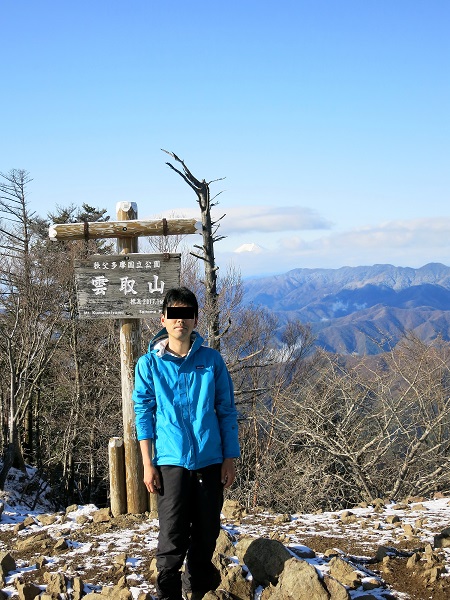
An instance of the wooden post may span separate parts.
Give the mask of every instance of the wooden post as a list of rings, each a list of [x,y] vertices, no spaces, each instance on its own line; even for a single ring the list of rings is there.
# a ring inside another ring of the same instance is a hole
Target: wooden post
[[[124,439],[127,513],[138,514],[148,511],[148,494],[143,482],[143,469],[141,455],[136,436],[134,407],[132,400],[132,393],[134,385],[134,367],[140,352],[140,319],[120,319],[120,347]],[[129,202],[119,202],[116,207],[118,221],[125,221],[137,218],[137,204]],[[117,251],[122,254],[137,253],[137,237],[127,238],[123,237],[117,239]]]
[[[125,469],[125,462],[123,438],[119,437],[112,437],[109,441],[108,451],[109,459],[110,498],[112,515],[115,516],[126,513],[127,509],[126,496]]]

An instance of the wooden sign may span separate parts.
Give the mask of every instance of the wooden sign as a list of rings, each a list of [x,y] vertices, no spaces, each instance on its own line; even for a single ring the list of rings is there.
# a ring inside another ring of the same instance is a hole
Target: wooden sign
[[[117,255],[93,255],[84,260],[75,260],[75,272],[79,317],[83,319],[112,319],[135,318],[142,319],[161,313],[164,296],[169,289],[180,285],[181,254],[119,254]]]

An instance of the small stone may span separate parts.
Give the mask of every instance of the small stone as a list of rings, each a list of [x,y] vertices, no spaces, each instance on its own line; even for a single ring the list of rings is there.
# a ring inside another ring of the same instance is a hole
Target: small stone
[[[381,581],[374,577],[370,577],[362,580],[362,586],[364,591],[372,590],[380,587],[384,587]]]
[[[390,524],[400,523],[400,518],[396,515],[388,515],[386,518],[386,522]]]
[[[77,524],[83,525],[89,522],[90,522],[90,518],[86,515],[78,515],[75,520]]]
[[[95,523],[99,523],[110,522],[112,517],[111,509],[108,507],[97,510],[93,514],[93,522]]]
[[[39,522],[40,523],[45,526],[54,524],[58,519],[58,517],[54,515],[45,514],[41,514],[36,517]]]
[[[54,546],[54,550],[58,552],[58,551],[62,551],[68,549],[68,545],[65,539],[64,538],[60,538],[56,543]]]
[[[407,568],[410,569],[415,569],[420,561],[422,556],[418,553],[413,553],[409,558],[406,564]]]

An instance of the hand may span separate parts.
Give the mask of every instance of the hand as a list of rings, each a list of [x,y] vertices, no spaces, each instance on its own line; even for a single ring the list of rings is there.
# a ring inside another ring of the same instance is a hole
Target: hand
[[[147,489],[150,493],[157,493],[161,490],[161,485],[159,472],[156,467],[152,464],[145,464],[144,467],[144,476],[143,480],[145,485]]]
[[[235,468],[234,459],[232,458],[228,458],[223,461],[221,471],[221,481],[225,489],[230,487],[234,481],[236,476],[236,472]]]

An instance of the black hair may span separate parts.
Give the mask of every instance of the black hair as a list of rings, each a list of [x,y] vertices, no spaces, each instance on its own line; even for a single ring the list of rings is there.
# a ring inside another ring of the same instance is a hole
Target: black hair
[[[177,304],[180,304],[188,306],[194,309],[196,319],[198,316],[198,304],[197,299],[194,293],[185,287],[180,287],[178,288],[172,288],[168,290],[163,301],[162,312],[165,316],[168,305],[169,306],[173,306]]]

